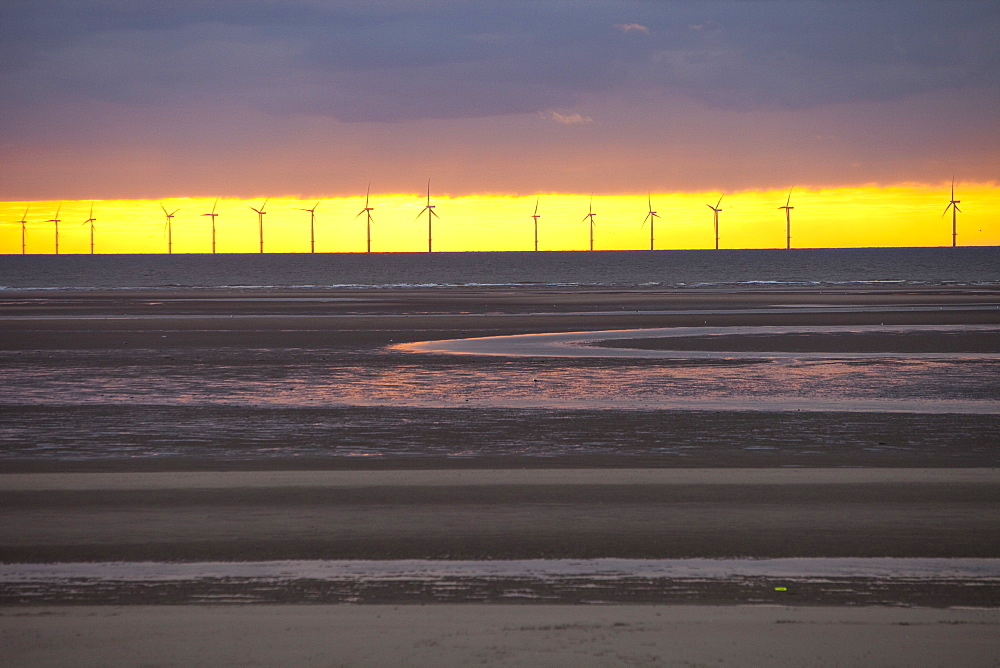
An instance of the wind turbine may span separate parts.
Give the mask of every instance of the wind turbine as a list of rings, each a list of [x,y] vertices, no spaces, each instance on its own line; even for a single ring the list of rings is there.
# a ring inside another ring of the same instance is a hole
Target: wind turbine
[[[715,206],[708,204],[705,205],[714,211],[715,244],[715,249],[719,250],[719,213],[722,209],[719,206],[724,195],[721,195]]]
[[[21,225],[22,250],[22,254],[26,254],[26,217],[30,209],[30,205],[28,205],[20,221]]]
[[[951,190],[951,198],[949,203],[943,213],[942,217],[947,214],[948,210],[952,210],[952,245],[954,248],[957,244],[957,213],[961,211],[957,205],[962,201],[954,199],[954,175],[953,177]]]
[[[217,197],[213,205],[212,213],[201,214],[202,216],[206,216],[211,217],[212,245],[212,253],[215,254],[216,252],[216,228],[215,226],[216,218],[219,214],[215,213],[219,197]]]
[[[589,250],[592,251],[594,250],[594,218],[596,215],[592,210],[592,205],[593,195],[591,195],[589,209],[588,213],[583,219],[584,222],[589,220],[590,240],[590,246]]]
[[[355,216],[355,220],[363,214],[366,214],[367,221],[367,252],[371,253],[371,229],[372,217],[371,212],[374,207],[369,206],[370,190],[370,184],[369,182],[366,194],[365,207]]]
[[[95,228],[94,223],[97,219],[93,217],[93,202],[92,200],[89,217],[83,224],[84,225],[90,224],[90,254],[94,255],[94,232]]]
[[[321,199],[310,209],[299,208],[299,210],[310,212],[311,248],[310,253],[315,253],[315,210],[323,199]]]
[[[259,209],[253,207],[249,207],[258,214],[259,230],[259,252],[263,253],[264,242],[263,241],[263,217],[266,213],[265,209],[269,196],[265,198],[263,203]]]
[[[427,193],[427,203],[414,220],[418,219],[426,210],[428,219],[428,252],[432,252],[432,217],[439,217],[438,215],[434,210],[435,206],[430,204],[430,180],[428,180]]]
[[[643,227],[648,219],[650,226],[650,251],[654,250],[654,235],[655,219],[659,217],[656,211],[652,210],[651,201],[651,192],[648,197],[649,206],[647,215],[643,220]]]
[[[790,206],[790,197],[792,190],[790,189],[788,196],[786,200],[786,205],[777,208],[784,209],[786,213],[786,249],[791,249],[790,216],[790,210],[796,207]]]
[[[58,224],[62,221],[58,218],[61,207],[61,201],[58,206],[55,214],[53,219],[46,221],[47,222],[53,222],[55,230],[55,254],[59,254],[59,229]]]
[[[540,218],[540,214],[538,213],[539,205],[539,200],[540,199],[536,198],[536,205],[532,216],[534,224],[534,249],[537,253],[538,249],[538,219]]]
[[[179,209],[175,209],[172,213],[167,211],[161,202],[160,205],[166,217],[165,227],[168,243],[168,254],[172,254],[172,219]]]

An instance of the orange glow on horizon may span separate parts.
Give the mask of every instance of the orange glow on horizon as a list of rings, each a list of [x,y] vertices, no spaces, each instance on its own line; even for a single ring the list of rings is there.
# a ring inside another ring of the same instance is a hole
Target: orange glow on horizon
[[[948,202],[950,185],[905,184],[889,186],[868,186],[791,190],[792,247],[951,246],[951,214],[941,216]],[[538,200],[539,250],[587,250],[589,243],[588,211],[590,194],[546,194],[519,196],[499,194],[435,195],[432,189],[431,198],[439,217],[433,220],[434,251],[532,251],[534,244],[533,213]],[[166,219],[160,205],[177,212],[170,224],[174,253],[211,253],[211,217],[214,196],[157,200],[95,200],[95,253],[167,253]],[[59,206],[59,253],[90,253],[89,201],[0,202],[0,254],[21,254],[21,219],[26,210],[26,253],[47,254],[55,251],[54,215]],[[720,248],[785,248],[785,190],[726,192],[720,206]],[[652,193],[652,207],[658,214],[655,230],[655,249],[714,248],[713,213],[705,204],[715,204],[721,193]],[[427,251],[426,194],[371,194],[373,252]],[[649,250],[646,193],[593,195],[595,250]],[[363,195],[322,199],[315,211],[316,252],[364,252],[367,246]],[[956,198],[961,201],[958,217],[958,244],[964,246],[1000,245],[1000,188],[992,183],[956,183]],[[298,253],[310,251],[310,212],[321,197],[270,197],[264,217],[264,252]],[[217,250],[221,253],[254,253],[259,251],[258,215],[250,207],[260,207],[264,197],[254,199],[220,198],[216,210]]]

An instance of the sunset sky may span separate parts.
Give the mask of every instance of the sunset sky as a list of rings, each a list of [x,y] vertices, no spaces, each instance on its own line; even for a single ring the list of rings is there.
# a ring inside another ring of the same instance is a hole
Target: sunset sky
[[[942,217],[954,175],[960,201],[959,244],[1000,244],[1000,4],[993,1],[667,1],[630,2],[554,1],[462,2],[451,0],[393,2],[117,0],[13,0],[0,8],[0,253],[21,253],[20,219],[28,206],[28,252],[53,252],[52,219],[61,201],[60,252],[89,252],[89,233],[82,224],[94,199],[98,252],[166,252],[160,203],[174,210],[174,252],[210,251],[209,211],[219,195],[219,251],[254,252],[258,249],[256,206],[270,195],[265,225],[266,251],[308,251],[308,214],[299,210],[325,198],[317,210],[317,251],[364,251],[364,218],[354,219],[372,183],[373,250],[426,250],[426,220],[415,221],[429,177],[437,213],[435,250],[530,250],[532,212],[539,198],[542,249],[585,249],[588,232],[583,220],[593,193],[597,249],[648,248],[648,228],[640,228],[650,191],[658,213],[657,248],[712,248],[711,204],[723,193],[720,246],[784,247],[784,197],[792,190],[793,246],[950,245],[950,215]]]

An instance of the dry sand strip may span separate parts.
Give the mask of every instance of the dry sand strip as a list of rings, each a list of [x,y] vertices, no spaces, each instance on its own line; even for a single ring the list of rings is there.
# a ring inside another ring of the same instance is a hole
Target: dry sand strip
[[[451,559],[781,557],[1000,557],[1000,478],[996,469],[839,469],[594,470],[378,471],[98,474],[13,474],[0,476],[0,548],[5,562],[281,560],[285,559]]]
[[[661,606],[518,606],[443,605],[427,606],[315,606],[203,606],[0,608],[0,664],[12,666],[276,666],[445,666],[478,665],[534,666],[693,665],[811,665],[995,666],[1000,659],[1000,612],[996,609],[956,609]]]

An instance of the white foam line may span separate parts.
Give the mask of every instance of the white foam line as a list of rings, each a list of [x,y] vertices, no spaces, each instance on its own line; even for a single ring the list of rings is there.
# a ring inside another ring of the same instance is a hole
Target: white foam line
[[[129,582],[174,581],[226,578],[273,580],[317,579],[322,580],[431,580],[445,578],[517,578],[550,579],[585,578],[598,579],[643,578],[709,580],[738,577],[831,578],[861,578],[919,580],[1000,580],[1000,559],[954,558],[792,558],[770,559],[609,559],[508,560],[492,561],[403,560],[377,561],[372,560],[228,562],[114,562],[38,564],[0,564],[0,582],[9,583],[84,579]]]
[[[762,326],[653,328],[514,335],[428,341],[393,345],[390,349],[402,352],[499,356],[566,357],[703,359],[707,358],[784,360],[825,359],[997,359],[998,355],[994,353],[870,353],[724,351],[658,350],[595,347],[588,344],[625,339],[691,337],[706,337],[722,335],[773,335],[831,333],[1000,332],[1000,327],[993,325],[909,325],[881,326],[846,325],[842,326]]]

